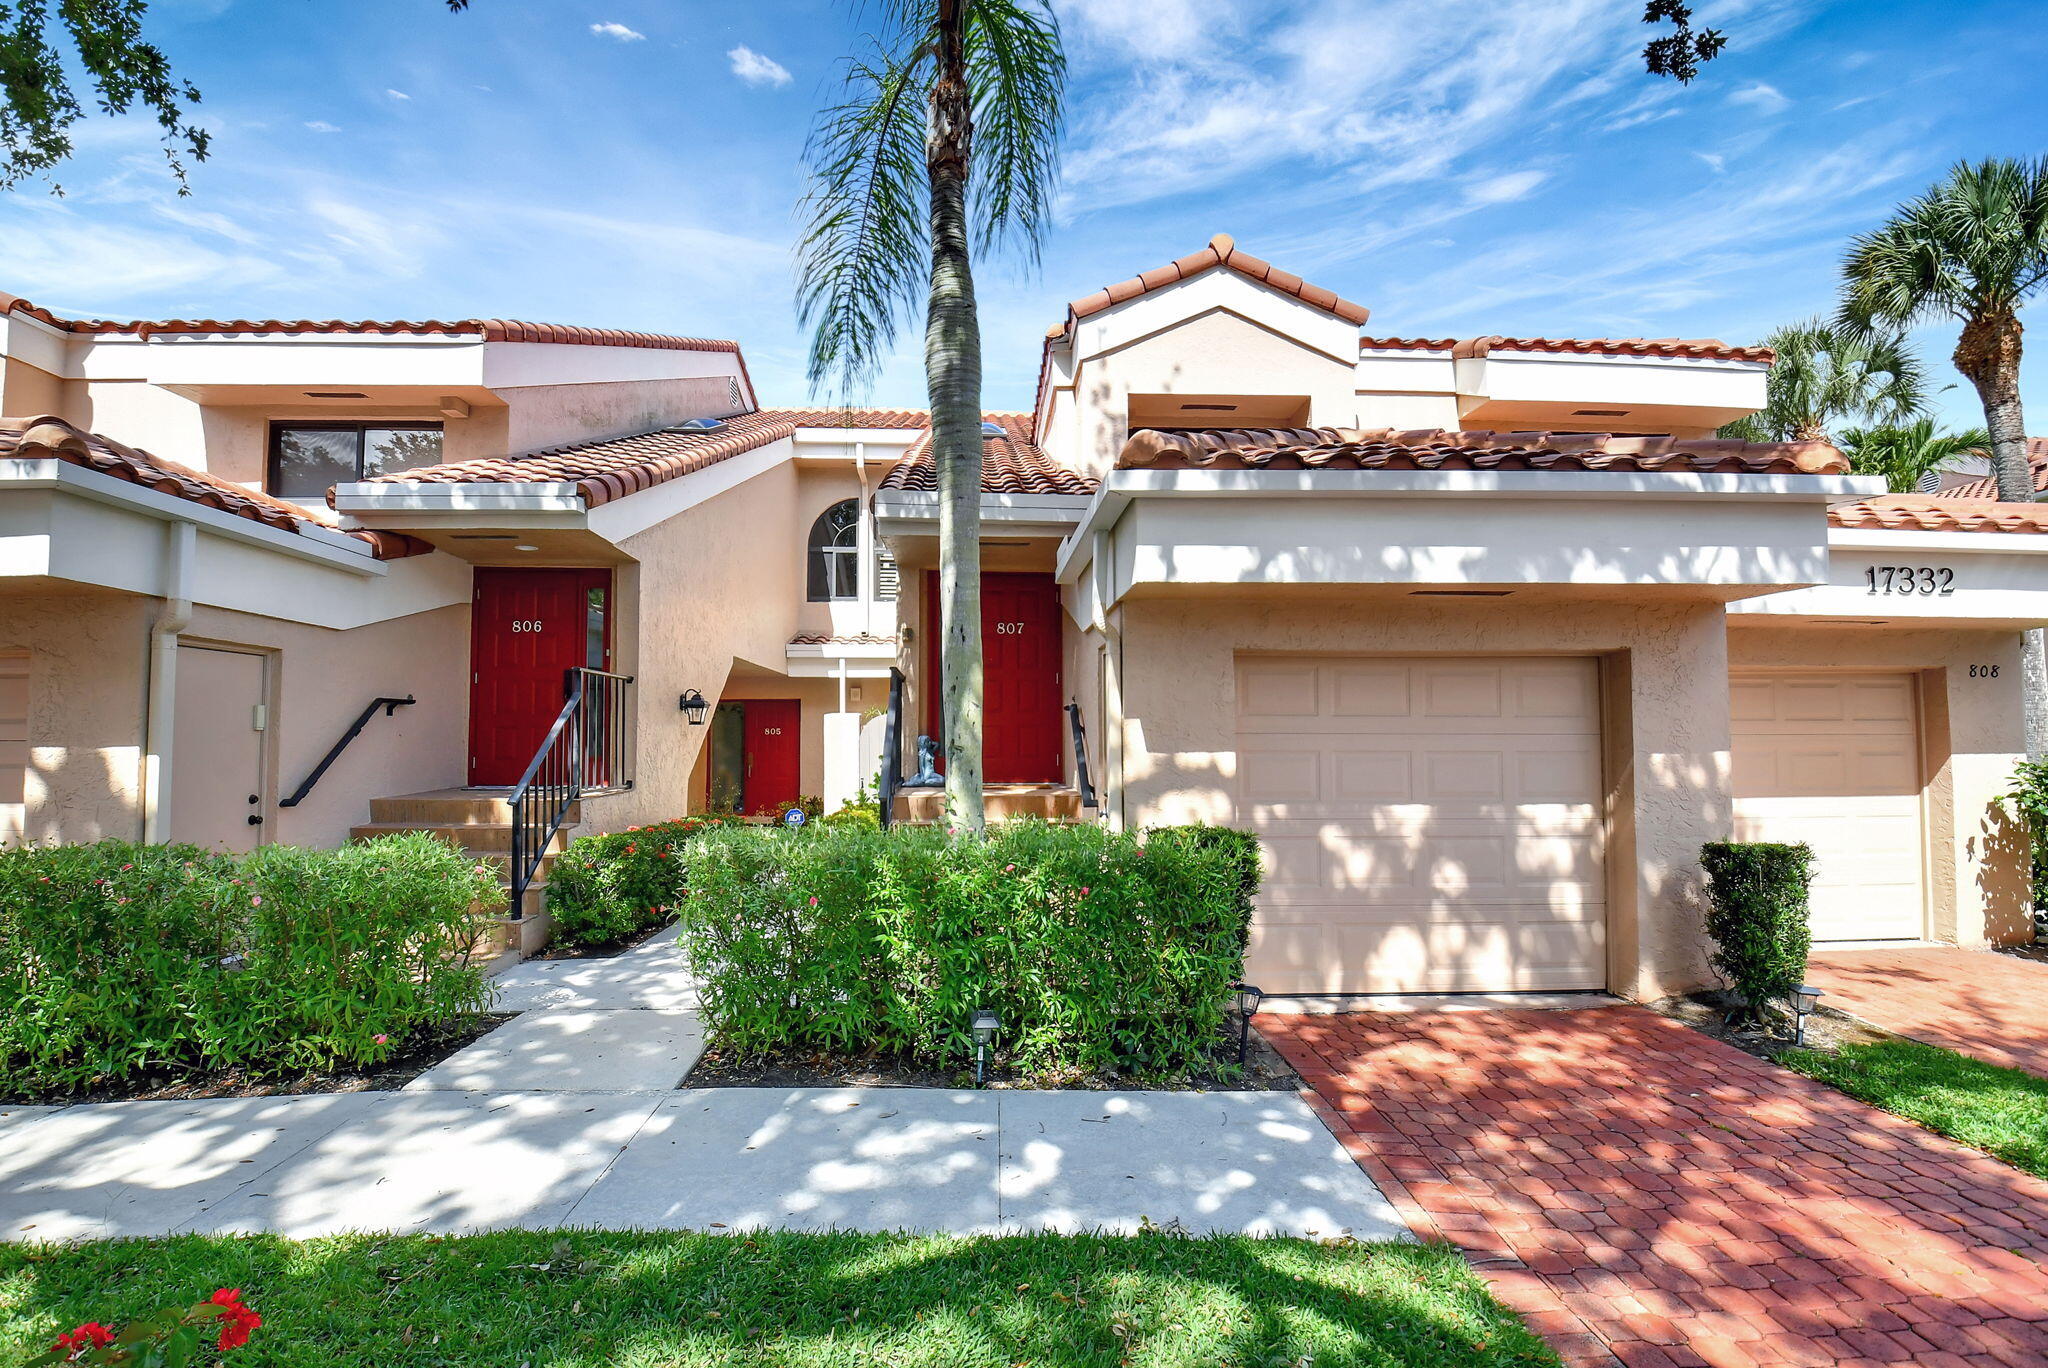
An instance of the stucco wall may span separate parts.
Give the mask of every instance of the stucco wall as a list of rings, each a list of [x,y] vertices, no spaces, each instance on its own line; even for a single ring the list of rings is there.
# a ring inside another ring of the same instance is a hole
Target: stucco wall
[[[1765,617],[1730,616],[1728,655],[1731,669],[1798,668],[1909,671],[1919,674],[1925,781],[1923,800],[1932,934],[1967,945],[2029,940],[2027,855],[2023,835],[1999,802],[2024,751],[2020,632],[1783,625]]]
[[[507,451],[522,453],[564,443],[642,432],[697,416],[727,416],[745,408],[731,403],[729,386],[724,376],[602,383],[524,386],[499,390],[508,407]]]
[[[631,792],[593,804],[590,820],[608,829],[676,817],[702,805],[701,791],[690,782],[711,727],[690,727],[677,705],[681,693],[694,687],[714,704],[725,693],[736,659],[779,674],[804,595],[800,558],[789,553],[799,534],[794,528],[798,475],[785,462],[704,503],[624,540],[621,548],[637,561],[618,570],[620,669],[635,676],[639,711],[636,788]],[[734,687],[770,697],[756,678]]]
[[[184,643],[253,647],[271,655],[272,717],[266,749],[266,840],[319,847],[341,845],[351,827],[369,821],[369,799],[460,785],[465,782],[469,693],[469,607],[463,604],[340,631],[201,606],[181,638]],[[379,712],[299,807],[285,810],[276,804],[294,791],[373,698],[410,696],[419,700],[387,717]],[[174,795],[180,769],[205,762],[204,757],[174,755],[170,783]]]
[[[1123,606],[1121,812],[1126,825],[1234,819],[1236,744],[1235,657],[1241,652],[1396,654],[1575,654],[1605,658],[1608,800],[1623,810],[1609,817],[1609,987],[1633,998],[1654,998],[1707,981],[1706,950],[1700,932],[1698,850],[1705,841],[1726,838],[1732,825],[1724,615],[1716,604],[1518,599],[1510,603],[1417,605],[1409,600],[1276,593],[1180,599],[1127,599]]]
[[[29,653],[28,771],[24,785],[24,837],[29,840],[91,841],[108,837],[139,839],[141,832],[140,794],[148,632],[155,601],[120,594],[10,593],[0,599],[0,649]]]

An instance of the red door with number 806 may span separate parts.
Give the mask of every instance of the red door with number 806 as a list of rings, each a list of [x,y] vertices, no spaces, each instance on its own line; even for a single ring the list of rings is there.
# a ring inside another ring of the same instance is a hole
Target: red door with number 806
[[[472,681],[469,782],[472,786],[505,786],[518,782],[565,703],[568,670],[578,667],[609,668],[609,570],[480,568],[475,573],[472,632]]]

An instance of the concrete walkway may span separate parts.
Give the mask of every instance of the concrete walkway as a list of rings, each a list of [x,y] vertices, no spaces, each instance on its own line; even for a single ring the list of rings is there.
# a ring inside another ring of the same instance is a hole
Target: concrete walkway
[[[676,1089],[703,1049],[688,971],[670,933],[614,958],[528,962],[499,979],[500,1006],[521,1014],[395,1092],[0,1109],[0,1241],[258,1230],[305,1237],[348,1230],[456,1233],[498,1227],[900,1229],[960,1232],[1139,1228],[1145,1221],[1189,1230],[1402,1239],[1407,1228],[1304,1102],[1288,1093],[980,1092],[925,1089]]]
[[[495,1227],[902,1229],[964,1233],[1091,1229],[1134,1231],[1146,1221],[1200,1231],[1406,1239],[1400,1218],[1300,1098],[1284,1093],[961,1092],[921,1089],[697,1089],[624,1092],[412,1092],[88,1105],[0,1118],[0,1240],[47,1240],[258,1230],[305,1237],[351,1230],[455,1233]]]

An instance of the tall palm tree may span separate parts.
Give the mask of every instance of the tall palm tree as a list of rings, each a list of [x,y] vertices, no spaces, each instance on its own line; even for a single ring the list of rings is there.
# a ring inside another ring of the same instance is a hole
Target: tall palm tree
[[[1978,391],[1991,441],[1991,464],[2001,502],[2031,502],[2034,496],[2019,383],[2023,331],[2017,312],[2048,281],[2048,159],[2004,159],[1955,164],[1945,179],[1897,209],[1884,226],[1854,239],[1844,263],[1840,320],[1850,327],[1895,329],[1939,317],[1961,324],[1953,363]],[[2023,673],[2027,748],[2032,757],[2048,753],[2048,637],[2036,628],[2024,633]]]
[[[1955,433],[1937,432],[1933,418],[1921,417],[1905,425],[1848,429],[1841,434],[1839,445],[1849,458],[1853,474],[1884,476],[1892,492],[1917,492],[1922,478],[1959,456],[1987,454],[1991,445],[1988,433],[1981,428]]]
[[[2048,281],[2048,160],[1993,159],[1953,166],[1947,178],[1900,207],[1882,227],[1854,239],[1843,266],[1842,323],[1857,329],[1897,329],[1940,317],[1962,325],[1953,363],[1980,394],[1992,443],[1992,465],[2002,501],[2031,502],[2034,493],[2025,453],[2025,430],[2019,386],[2022,329],[2017,312]]]
[[[1045,0],[884,0],[885,32],[870,55],[848,61],[843,102],[821,112],[806,150],[812,177],[799,247],[799,315],[813,330],[808,372],[814,388],[834,381],[847,396],[871,381],[902,324],[925,301],[925,364],[940,507],[941,705],[949,821],[972,832],[982,829],[982,663],[980,598],[981,350],[971,258],[1009,246],[1037,261],[1055,188],[1066,66],[1056,21]]]
[[[1845,329],[1815,318],[1777,328],[1764,341],[1777,355],[1768,377],[1766,406],[1757,413],[1724,426],[1720,435],[1758,441],[1827,441],[1836,424],[1849,421],[1886,425],[1915,415],[1925,403],[1925,384],[1921,363],[1901,334]]]

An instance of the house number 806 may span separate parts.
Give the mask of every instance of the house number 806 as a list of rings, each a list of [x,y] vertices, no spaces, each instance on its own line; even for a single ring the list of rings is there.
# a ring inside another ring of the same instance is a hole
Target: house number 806
[[[540,620],[514,620],[511,625],[511,631],[515,633],[538,633],[544,628]]]

